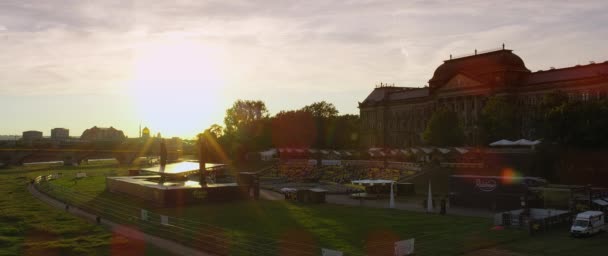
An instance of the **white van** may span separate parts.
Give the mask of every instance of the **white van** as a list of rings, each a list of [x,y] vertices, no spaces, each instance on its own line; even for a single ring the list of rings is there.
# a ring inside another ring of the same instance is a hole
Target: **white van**
[[[606,230],[605,217],[603,212],[599,211],[587,211],[577,214],[575,219],[570,231],[571,235],[576,236],[585,236],[594,234]]]

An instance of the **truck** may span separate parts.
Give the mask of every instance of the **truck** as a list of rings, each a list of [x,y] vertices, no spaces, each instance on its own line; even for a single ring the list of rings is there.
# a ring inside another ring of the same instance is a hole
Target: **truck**
[[[602,231],[606,231],[607,227],[606,226],[604,213],[600,211],[587,211],[577,214],[576,216],[570,230],[571,235],[575,237],[585,236],[589,236]]]

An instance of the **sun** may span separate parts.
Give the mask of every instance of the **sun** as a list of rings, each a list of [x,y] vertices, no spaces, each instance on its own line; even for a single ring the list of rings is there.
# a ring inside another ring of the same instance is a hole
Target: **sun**
[[[214,123],[222,120],[223,110],[217,108],[222,100],[224,83],[222,77],[220,58],[218,56],[218,49],[207,45],[199,41],[185,39],[179,36],[167,36],[155,40],[151,40],[137,45],[132,79],[129,85],[129,93],[133,101],[141,122],[152,129],[155,135],[157,131],[169,136],[191,137]]]

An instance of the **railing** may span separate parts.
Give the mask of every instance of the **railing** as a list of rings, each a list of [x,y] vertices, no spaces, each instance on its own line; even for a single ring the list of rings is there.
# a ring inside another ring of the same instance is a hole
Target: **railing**
[[[321,255],[321,248],[315,245],[286,241],[276,240],[266,236],[245,234],[206,223],[194,220],[163,215],[122,202],[86,193],[48,182],[46,176],[39,176],[34,179],[34,185],[37,190],[68,205],[77,207],[87,212],[98,216],[103,219],[107,219],[117,223],[123,224],[127,227],[133,227],[147,233],[162,237],[208,252],[219,255],[273,255],[284,254],[300,256]],[[362,255],[362,253],[342,250],[345,255]]]
[[[499,47],[490,49],[485,49],[480,51],[474,50],[474,52],[472,53],[461,54],[452,56],[450,59],[455,59],[468,57],[486,53],[502,50],[504,50],[504,45],[503,47]]]

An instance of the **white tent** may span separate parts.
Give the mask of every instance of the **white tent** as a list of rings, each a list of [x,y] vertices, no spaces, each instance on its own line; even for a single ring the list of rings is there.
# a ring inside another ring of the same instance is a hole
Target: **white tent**
[[[540,140],[532,141],[524,139],[521,139],[514,142],[514,144],[518,146],[534,146],[540,144]]]
[[[277,153],[277,150],[275,149],[270,149],[265,151],[259,152],[260,155],[262,160],[269,160],[273,158]]]
[[[442,153],[442,154],[446,154],[450,152],[452,150],[445,148],[438,148],[438,151]]]
[[[496,141],[492,143],[488,144],[493,147],[506,146],[511,146],[515,145],[514,142],[509,140],[504,139],[502,140]]]
[[[457,147],[455,148],[454,148],[457,152],[461,154],[465,154],[469,152],[469,150],[465,148],[461,148]]]

